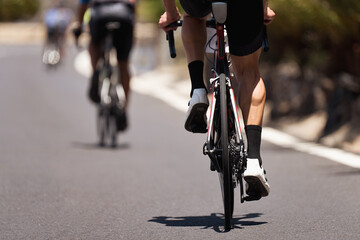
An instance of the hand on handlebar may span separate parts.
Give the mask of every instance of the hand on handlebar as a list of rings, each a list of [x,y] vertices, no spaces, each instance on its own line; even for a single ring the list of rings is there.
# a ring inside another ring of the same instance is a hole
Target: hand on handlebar
[[[73,34],[75,39],[75,44],[78,48],[79,47],[79,43],[78,45],[80,35],[83,33],[83,27],[80,25],[76,26],[75,26],[72,31]]]
[[[170,23],[163,28],[163,29],[166,33],[166,39],[168,40],[169,46],[170,56],[173,58],[177,57],[176,56],[175,44],[174,35],[174,29],[176,30],[177,27],[182,25],[182,21],[181,20]]]
[[[265,12],[264,13],[264,23],[265,25],[269,25],[274,19],[276,14],[275,13],[270,7],[267,7]]]
[[[75,28],[74,28],[72,32],[73,32],[74,37],[77,39],[79,38],[83,31],[82,27],[80,26]]]
[[[163,13],[159,20],[159,24],[160,28],[161,28],[166,32],[168,32],[170,30],[176,30],[177,28],[177,26],[169,26],[170,24],[175,22],[181,19],[181,15],[177,9],[177,12],[172,14],[170,14],[167,12]]]

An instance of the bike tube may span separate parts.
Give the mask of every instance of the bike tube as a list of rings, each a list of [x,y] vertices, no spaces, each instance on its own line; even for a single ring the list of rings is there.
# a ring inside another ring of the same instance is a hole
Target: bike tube
[[[210,110],[210,114],[208,124],[207,141],[209,144],[211,141],[214,125],[214,117],[216,102],[216,96],[214,89],[213,91],[212,96],[211,106]],[[213,89],[216,87],[216,83],[213,84]]]

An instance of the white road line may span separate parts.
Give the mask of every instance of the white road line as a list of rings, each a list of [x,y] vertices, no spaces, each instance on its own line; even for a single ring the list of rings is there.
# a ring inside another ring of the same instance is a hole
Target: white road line
[[[74,66],[78,73],[88,78],[90,78],[91,74],[91,66],[90,57],[88,51],[84,50],[85,51],[82,51],[78,54],[77,55],[74,61]]]
[[[182,112],[186,112],[189,99],[188,93],[190,89],[183,89],[190,86],[190,83],[186,86],[183,81],[177,81],[173,74],[157,71],[157,73],[151,72],[133,77],[131,84],[131,88],[136,92],[159,99]],[[336,149],[309,142],[304,142],[297,138],[272,128],[264,127],[263,130],[263,139],[274,144],[285,148],[289,148],[324,158],[355,168],[360,168],[360,155],[347,152],[340,149]],[[81,74],[88,77],[90,76],[90,69],[88,54],[84,53],[80,53],[75,60],[75,69]]]
[[[313,143],[308,142],[304,142],[294,137],[274,129],[270,128],[264,128],[262,136],[264,140],[268,141],[274,144],[282,147],[289,148],[302,152],[305,152],[317,156],[325,158],[354,168],[360,168],[360,156],[355,154],[344,151],[340,149],[336,149]]]

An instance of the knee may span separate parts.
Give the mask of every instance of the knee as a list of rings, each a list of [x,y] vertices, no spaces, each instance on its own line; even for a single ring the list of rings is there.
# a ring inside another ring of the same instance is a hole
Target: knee
[[[187,40],[198,39],[198,40],[202,39],[204,34],[206,34],[206,29],[205,25],[206,19],[204,18],[198,18],[187,15],[186,14],[183,18],[183,23],[181,31],[182,35],[182,39],[186,41]]]
[[[244,91],[252,92],[252,91],[257,85],[261,80],[260,74],[257,68],[251,68],[244,66],[246,67],[242,67],[238,68],[238,72],[237,72],[236,76],[240,82],[241,88],[243,88]]]

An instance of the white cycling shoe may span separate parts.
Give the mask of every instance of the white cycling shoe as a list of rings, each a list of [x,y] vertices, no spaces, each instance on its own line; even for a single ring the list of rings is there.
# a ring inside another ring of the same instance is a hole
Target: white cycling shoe
[[[247,184],[246,185],[246,192],[250,197],[251,198],[255,198],[252,200],[257,200],[261,198],[262,197],[268,196],[270,191],[270,185],[269,185],[265,176],[265,170],[260,166],[259,161],[258,159],[254,159],[248,158],[247,161],[247,167],[245,171],[244,172],[244,178]]]
[[[207,119],[206,115],[207,109],[209,105],[206,89],[200,88],[198,89],[194,89],[193,94],[189,102],[189,107],[185,117],[185,124],[184,126],[186,130],[195,133],[206,133],[207,131]]]

